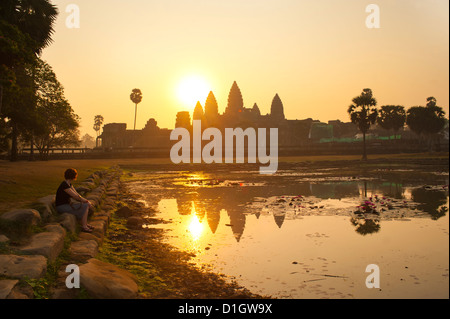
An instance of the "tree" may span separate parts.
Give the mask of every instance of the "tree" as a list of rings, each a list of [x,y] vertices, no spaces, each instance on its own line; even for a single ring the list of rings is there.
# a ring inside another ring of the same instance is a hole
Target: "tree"
[[[380,108],[378,119],[377,117],[377,123],[383,128],[387,130],[393,130],[395,135],[397,135],[398,130],[404,127],[406,120],[406,113],[404,107],[399,105],[385,105]]]
[[[432,138],[437,135],[442,131],[446,124],[445,113],[441,107],[437,106],[435,97],[428,97],[427,100],[427,107],[420,106],[416,106],[412,107],[407,111],[407,115],[406,122],[409,128],[414,132],[420,137],[424,137],[428,141],[428,145],[430,152],[432,149]]]
[[[378,115],[378,111],[376,108],[377,102],[373,95],[372,90],[368,88],[362,90],[364,91],[360,94],[362,95],[356,97],[352,100],[353,104],[349,106],[348,111],[352,123],[356,124],[363,135],[363,155],[362,159],[367,161],[366,142],[366,134],[370,128],[371,125],[375,123]]]
[[[35,83],[37,99],[37,106],[35,120],[35,124],[33,127],[35,139],[35,144],[40,153],[42,158],[46,158],[50,148],[59,147],[74,146],[79,145],[79,118],[74,112],[64,95],[64,89],[52,69],[46,62],[40,60],[36,69]]]
[[[133,89],[131,94],[130,97],[130,98],[135,105],[135,115],[134,126],[134,130],[135,132],[136,128],[137,110],[137,106],[142,100],[142,93],[140,89]],[[133,131],[133,143],[134,145],[135,133]]]
[[[137,109],[137,105],[141,102],[143,97],[142,98],[142,93],[140,89],[133,89],[131,94],[130,97],[130,98],[135,105],[135,117],[134,126],[134,130],[136,129],[136,125]]]
[[[89,134],[85,134],[81,139],[81,146],[85,147],[86,148],[92,148],[96,147],[96,142],[94,138],[95,137],[90,136]]]
[[[96,147],[98,147],[98,140],[100,133],[102,123],[103,125],[104,119],[102,115],[96,115],[94,118],[94,124],[93,128],[96,132],[97,136],[95,144],[96,144]]]
[[[29,88],[26,84],[25,88],[15,87],[8,91],[5,87],[5,79],[14,85],[19,86],[21,84],[30,82],[30,80],[24,80],[23,77],[26,76],[33,78],[33,74],[26,72],[33,69],[33,60],[35,56],[41,54],[42,50],[51,43],[51,37],[54,31],[53,26],[58,14],[56,7],[48,0],[2,0],[0,7],[0,16],[1,26],[0,37],[2,41],[6,38],[7,45],[0,50],[0,98],[2,110],[9,121],[12,128],[11,159],[13,161],[17,160],[17,142],[20,133],[19,129],[23,116],[33,118],[32,111],[35,107],[28,98],[28,92]],[[22,82],[14,81],[18,76],[22,77]],[[26,91],[25,95],[19,91]],[[4,103],[6,99],[10,104]],[[10,97],[5,97],[8,93]]]

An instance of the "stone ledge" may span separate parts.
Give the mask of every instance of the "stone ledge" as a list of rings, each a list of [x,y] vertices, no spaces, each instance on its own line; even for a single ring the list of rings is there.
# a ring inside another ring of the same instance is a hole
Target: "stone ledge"
[[[137,297],[138,289],[135,276],[129,272],[111,264],[100,261],[92,257],[87,264],[80,266],[81,285],[87,290],[90,296],[97,299],[131,299]]]
[[[37,279],[41,277],[46,273],[47,269],[47,259],[43,256],[28,256],[6,255],[0,255],[0,275],[8,277],[13,278],[21,279],[27,277],[33,279]]]
[[[39,233],[32,236],[30,244],[27,245],[19,249],[22,253],[34,255],[41,255],[47,257],[51,262],[55,261],[58,256],[64,247],[64,237],[61,233],[57,232],[45,232],[43,233]]]

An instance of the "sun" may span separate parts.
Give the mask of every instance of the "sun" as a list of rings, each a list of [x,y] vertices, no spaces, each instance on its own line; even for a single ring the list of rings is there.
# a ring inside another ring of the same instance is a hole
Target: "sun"
[[[194,75],[183,78],[180,82],[178,86],[177,93],[179,99],[183,104],[183,106],[188,106],[194,108],[197,102],[199,101],[202,103],[207,98],[208,94],[211,89],[210,86],[206,80],[199,76]]]

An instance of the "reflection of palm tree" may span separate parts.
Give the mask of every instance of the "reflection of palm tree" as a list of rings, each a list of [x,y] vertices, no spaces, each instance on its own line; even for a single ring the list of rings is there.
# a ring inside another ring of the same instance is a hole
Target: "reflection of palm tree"
[[[356,228],[356,232],[364,236],[368,234],[379,232],[380,228],[379,220],[373,219],[367,219],[362,217],[360,218],[351,218],[351,222]]]

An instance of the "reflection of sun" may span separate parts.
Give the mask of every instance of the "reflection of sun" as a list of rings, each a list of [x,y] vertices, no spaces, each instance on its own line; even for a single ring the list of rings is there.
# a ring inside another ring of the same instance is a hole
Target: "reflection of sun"
[[[209,84],[202,78],[198,76],[190,76],[185,78],[180,82],[177,90],[177,94],[180,101],[184,104],[192,107],[192,108],[196,106],[197,101],[202,101],[206,100],[207,95],[211,89]]]
[[[191,220],[190,220],[188,225],[188,229],[194,241],[196,241],[201,237],[204,227],[204,226],[200,221],[196,213],[194,204],[193,202],[192,209]]]

